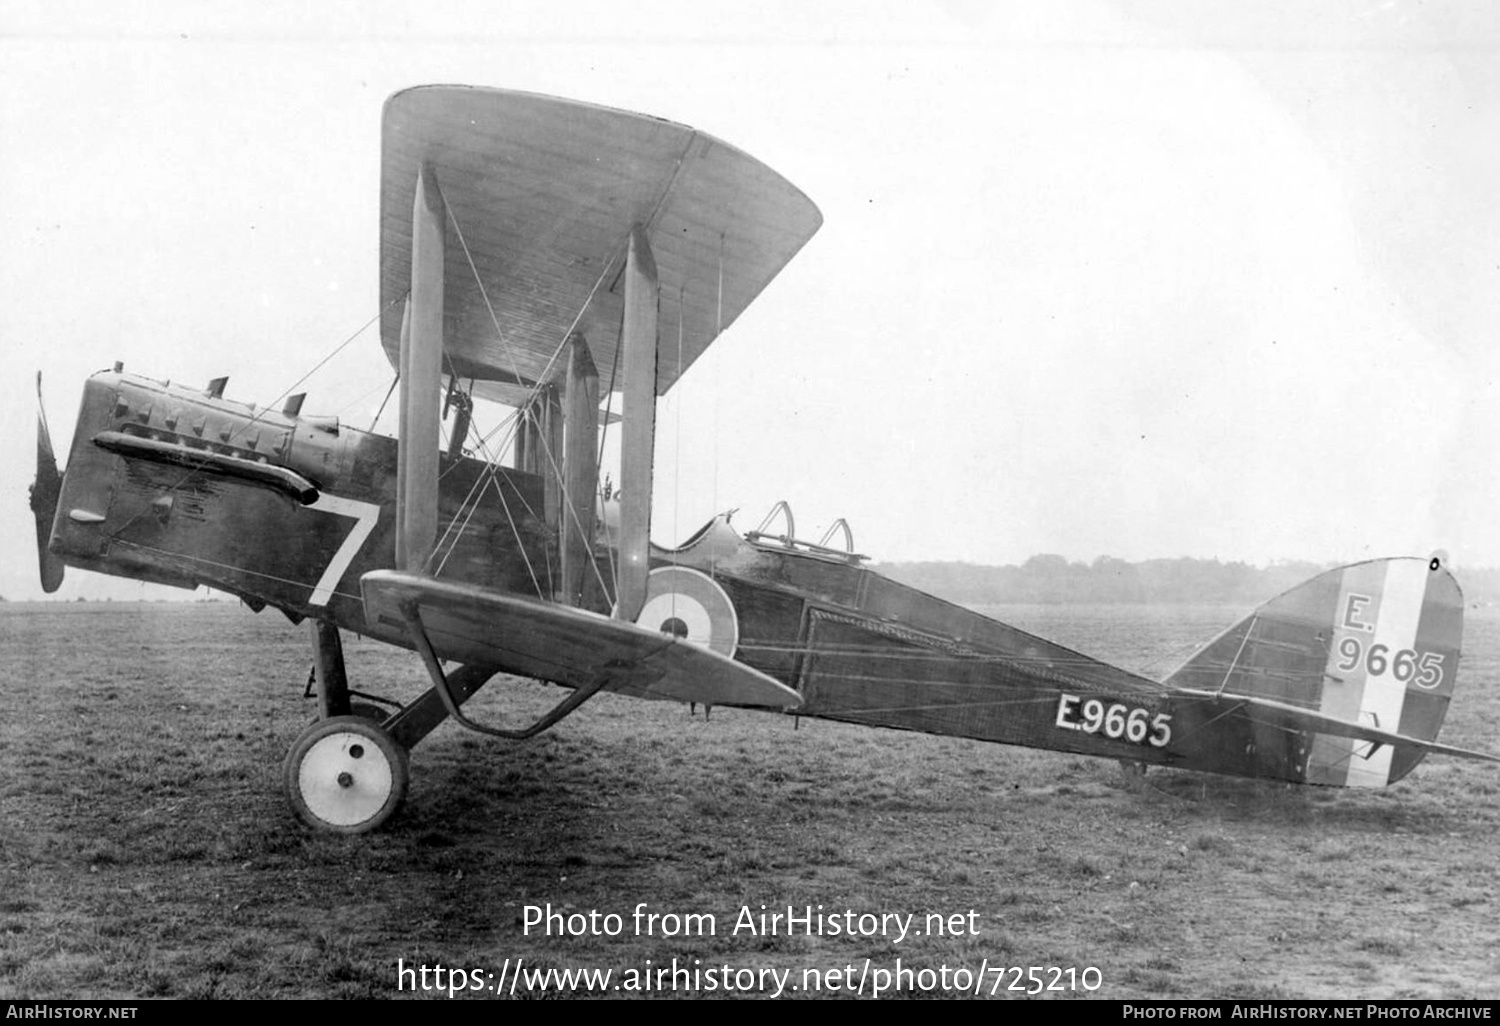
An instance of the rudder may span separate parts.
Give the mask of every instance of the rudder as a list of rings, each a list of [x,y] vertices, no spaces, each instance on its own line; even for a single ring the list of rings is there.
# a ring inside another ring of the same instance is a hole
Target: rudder
[[[1437,739],[1451,697],[1461,650],[1463,603],[1458,583],[1439,559],[1394,558],[1355,564],[1327,572],[1275,598],[1201,649],[1165,681],[1172,686],[1276,700],[1344,720],[1428,741]],[[1302,780],[1327,785],[1377,787],[1399,780],[1420,762],[1426,752],[1415,746],[1376,744],[1312,731],[1298,754]]]

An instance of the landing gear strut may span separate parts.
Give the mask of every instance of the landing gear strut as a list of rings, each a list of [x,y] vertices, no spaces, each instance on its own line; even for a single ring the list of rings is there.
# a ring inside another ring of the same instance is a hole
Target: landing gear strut
[[[314,677],[321,708],[321,718],[351,715],[351,706],[341,640],[338,628],[333,624],[322,621],[309,620],[314,657]]]
[[[409,788],[409,751],[495,675],[492,669],[464,665],[443,676],[443,691],[434,686],[395,713],[368,702],[351,701],[338,628],[334,624],[313,621],[312,636],[320,717],[297,737],[284,763],[283,778],[293,810],[313,829],[349,834],[362,833],[379,827],[398,810]]]
[[[320,717],[296,739],[285,761],[283,775],[291,805],[301,819],[315,829],[348,834],[361,833],[378,827],[398,810],[408,789],[408,749],[381,725],[388,717],[386,711],[370,703],[351,702],[339,630],[334,624],[312,620],[311,629]]]

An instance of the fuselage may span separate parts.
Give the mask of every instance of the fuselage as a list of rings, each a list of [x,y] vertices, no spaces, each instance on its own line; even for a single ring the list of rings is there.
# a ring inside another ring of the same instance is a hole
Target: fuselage
[[[394,565],[396,440],[352,427],[338,420],[256,408],[215,394],[117,372],[102,372],[87,381],[54,519],[50,548],[72,565],[105,573],[190,588],[203,585],[235,595],[254,608],[273,606],[297,620],[309,616],[367,633],[358,585],[362,573]],[[447,520],[464,519],[465,529],[444,539],[443,572],[498,589],[535,590],[534,574],[546,575],[548,549],[541,478],[466,457],[441,457],[440,510]]]
[[[650,548],[652,568],[679,567],[707,578],[734,622],[728,654],[793,689],[803,701],[796,714],[1232,774],[1312,783],[1313,733],[1251,716],[1212,695],[1173,690],[892,580],[862,564],[863,557],[784,539],[742,537],[721,515],[678,549]],[[206,586],[235,595],[257,610],[271,605],[295,621],[308,618],[411,648],[409,635],[389,623],[367,620],[360,578],[395,566],[397,441],[290,408],[264,410],[223,398],[219,389],[197,390],[113,371],[88,380],[52,524],[49,550],[75,567],[187,588]],[[561,597],[559,483],[541,475],[460,455],[440,457],[438,546],[425,574],[552,603]],[[1291,641],[1277,641],[1277,679],[1322,683],[1327,637],[1294,623]],[[600,516],[579,606],[607,614],[613,603],[613,533]],[[659,614],[648,598],[640,626],[681,634],[683,617]],[[1388,779],[1398,779],[1421,759],[1420,749],[1404,753]],[[1456,634],[1444,659],[1457,666]]]

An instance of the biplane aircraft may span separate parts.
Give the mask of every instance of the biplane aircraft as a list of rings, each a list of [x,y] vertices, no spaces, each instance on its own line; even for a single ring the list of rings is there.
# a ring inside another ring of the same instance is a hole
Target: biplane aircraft
[[[815,544],[798,539],[789,506],[743,536],[721,514],[675,550],[649,542],[655,403],[820,228],[821,214],[799,190],[765,165],[711,135],[664,120],[545,96],[446,85],[405,90],[387,100],[382,123],[380,338],[399,379],[399,440],[302,412],[302,395],[265,409],[227,399],[224,378],[195,389],[111,370],[87,381],[65,473],[58,472],[43,419],[33,497],[44,587],[55,591],[67,566],[190,588],[206,585],[310,623],[320,718],[293,743],[284,768],[289,797],[300,818],[319,829],[357,834],[385,822],[407,792],[408,752],[445,719],[499,738],[524,738],[548,728],[598,693],[742,706],[1220,773],[1335,786],[1380,786],[1403,778],[1430,752],[1500,761],[1436,741],[1457,677],[1463,614],[1459,586],[1438,559],[1386,559],[1330,571],[1266,604],[1159,682],[1111,666],[881,576],[855,551],[847,524]],[[417,651],[431,679],[427,691],[391,712],[352,701],[339,639],[346,630]],[[471,721],[462,706],[497,673],[561,684],[561,701],[533,723],[503,727]],[[601,489],[601,434],[619,427],[621,493]],[[499,438],[474,428],[475,399],[510,409]]]

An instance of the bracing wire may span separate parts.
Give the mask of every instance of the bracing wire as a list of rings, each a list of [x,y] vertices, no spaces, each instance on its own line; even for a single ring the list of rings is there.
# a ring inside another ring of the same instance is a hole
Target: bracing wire
[[[506,339],[493,305],[456,216],[450,206],[448,214],[486,308],[499,341],[511,365],[512,374],[518,381],[523,380],[513,351]],[[588,295],[577,311],[570,325],[553,351],[537,380],[544,382],[592,301],[615,259],[606,262]],[[537,437],[550,471],[560,480],[562,475],[555,456],[552,451],[547,431],[538,431]],[[501,490],[496,486],[496,492],[500,497],[518,545],[524,552],[525,546]],[[572,528],[582,536],[587,535],[571,503],[562,503],[565,515],[573,520]],[[590,559],[588,563],[593,569],[602,589],[607,587],[594,560]],[[540,395],[542,385],[537,385],[531,392],[532,402]],[[533,580],[540,592],[540,584],[533,572]],[[550,580],[551,569],[549,560],[547,569]],[[491,465],[498,461],[489,458]],[[585,545],[592,541],[585,537]]]
[[[367,431],[373,434],[388,403],[400,381],[400,377],[398,372],[394,377]]]
[[[380,310],[359,328],[345,339],[306,373],[268,404],[258,410],[240,430],[242,433],[258,420],[262,412],[269,410],[277,405],[350,344],[380,318],[397,301],[393,300]]]

